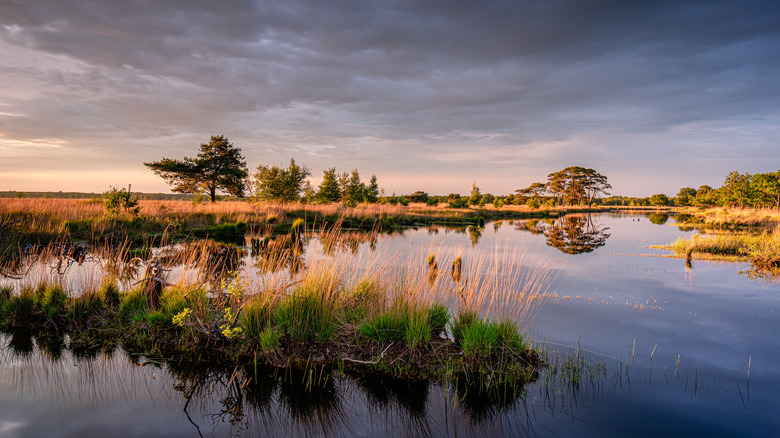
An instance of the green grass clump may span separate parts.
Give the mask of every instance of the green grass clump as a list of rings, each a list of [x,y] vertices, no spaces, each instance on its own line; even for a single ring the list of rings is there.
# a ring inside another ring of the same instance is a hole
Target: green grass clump
[[[64,312],[69,296],[59,285],[52,285],[47,287],[46,287],[42,297],[39,302],[45,314],[50,318],[55,318],[59,316]]]
[[[36,308],[38,302],[36,294],[34,289],[28,287],[24,287],[17,296],[13,296],[6,304],[6,313],[15,318],[23,318],[32,316],[32,315]]]
[[[410,309],[405,333],[404,335],[407,345],[413,350],[422,345],[426,345],[430,342],[432,329],[430,323],[430,310],[422,305],[421,307]]]
[[[100,291],[89,291],[73,299],[69,312],[69,318],[78,325],[82,326],[88,323],[91,318],[99,314],[103,311],[104,307],[103,297]]]
[[[293,294],[278,305],[276,316],[277,324],[281,330],[289,335],[292,341],[296,342],[313,341],[311,340],[325,341],[330,340],[336,328],[333,307],[314,290],[305,287],[301,289],[296,289]]]
[[[474,322],[480,320],[480,319],[476,312],[468,309],[463,309],[459,311],[457,319],[453,323],[452,328],[453,338],[456,344],[461,344],[463,339],[463,331]]]
[[[358,333],[372,341],[384,345],[406,338],[407,327],[410,322],[410,315],[408,306],[395,304],[388,310],[379,314],[375,317],[364,322],[358,326]]]
[[[121,300],[120,292],[118,286],[114,282],[106,281],[101,284],[98,292],[104,305],[110,307],[115,307],[119,305]]]
[[[358,324],[367,318],[373,318],[386,307],[386,291],[379,282],[366,278],[360,281],[350,292],[346,293],[341,305],[342,308],[344,321],[351,324]]]
[[[467,362],[473,362],[483,358],[488,359],[491,354],[491,350],[498,346],[499,336],[496,325],[491,322],[482,320],[473,320],[470,324],[462,326],[460,344]]]
[[[282,300],[277,306],[276,317],[277,326],[283,334],[286,333],[293,342],[308,341],[316,341],[323,342],[331,340],[337,327],[337,309],[344,293],[341,282],[343,278],[332,270],[321,271],[315,270],[309,272],[297,285],[291,295]]]
[[[261,349],[267,351],[275,349],[278,345],[281,337],[280,333],[274,328],[268,327],[259,334],[258,336]]]
[[[389,309],[363,321],[358,327],[358,333],[372,341],[384,345],[399,341],[403,339],[411,349],[415,349],[430,342],[433,335],[437,336],[443,331],[449,320],[449,313],[445,305],[438,304],[433,306],[419,305],[414,305],[404,301],[396,301]]]
[[[136,321],[144,319],[149,310],[149,304],[148,299],[141,288],[136,288],[124,293],[121,297],[121,300],[118,311],[120,318],[124,320],[130,319]]]
[[[0,316],[6,316],[8,313],[8,308],[13,295],[13,289],[9,286],[3,286],[0,290]]]
[[[7,286],[7,285],[0,288],[0,305],[10,300],[13,294],[13,290],[11,286]]]
[[[261,343],[263,342],[262,336],[266,332],[273,321],[274,311],[274,307],[272,301],[264,297],[256,296],[244,306],[243,312],[240,318],[240,325],[247,340],[259,338]],[[271,336],[267,334],[264,336]]]
[[[430,333],[434,336],[440,336],[450,321],[450,314],[448,308],[443,304],[434,304],[428,309]]]

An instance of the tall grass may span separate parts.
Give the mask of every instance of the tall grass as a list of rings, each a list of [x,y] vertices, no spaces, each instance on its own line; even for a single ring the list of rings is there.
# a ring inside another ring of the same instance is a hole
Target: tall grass
[[[679,239],[668,247],[676,253],[689,255],[694,254],[701,256],[706,255],[714,257],[730,257],[747,258],[757,267],[761,269],[775,269],[780,268],[780,225],[770,230],[755,232],[747,232],[743,231],[735,232],[720,231],[704,235],[697,234],[689,239]]]
[[[780,225],[780,210],[764,208],[759,209],[755,208],[736,208],[716,207],[705,209],[690,208],[682,211],[683,214],[692,216],[707,225],[720,226],[730,226],[734,225],[758,227],[772,227]]]

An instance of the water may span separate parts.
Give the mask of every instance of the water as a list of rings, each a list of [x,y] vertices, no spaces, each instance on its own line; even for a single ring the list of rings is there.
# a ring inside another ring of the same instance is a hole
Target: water
[[[551,352],[550,361],[585,360],[584,375],[574,385],[546,370],[519,395],[502,398],[424,382],[352,377],[319,371],[288,373],[249,369],[212,369],[168,362],[108,346],[73,351],[47,339],[30,339],[22,333],[3,334],[0,344],[0,436],[198,436],[253,435],[288,436],[643,436],[674,435],[707,436],[779,436],[780,351],[778,347],[780,286],[753,280],[739,272],[750,268],[745,264],[694,261],[690,270],[681,259],[660,257],[665,253],[646,246],[671,242],[691,234],[669,225],[655,225],[644,215],[600,215],[568,222],[552,230],[542,222],[530,227],[524,222],[489,224],[482,230],[418,229],[351,246],[356,260],[382,259],[392,266],[423,262],[426,254],[435,253],[441,267],[447,267],[455,255],[463,255],[465,266],[472,259],[497,254],[510,264],[519,262],[531,269],[543,265],[552,266],[551,297],[539,308],[530,330],[537,345]],[[321,256],[322,246],[314,241],[303,257],[309,263]],[[523,253],[522,260],[505,257]]]

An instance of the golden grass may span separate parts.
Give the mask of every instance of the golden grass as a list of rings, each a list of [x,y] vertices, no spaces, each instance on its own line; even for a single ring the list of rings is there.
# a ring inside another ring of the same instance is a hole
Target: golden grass
[[[706,224],[721,226],[735,225],[752,226],[759,226],[770,227],[780,225],[780,210],[775,209],[737,208],[716,207],[702,210],[694,208],[683,209],[681,213],[689,214],[701,219]]]

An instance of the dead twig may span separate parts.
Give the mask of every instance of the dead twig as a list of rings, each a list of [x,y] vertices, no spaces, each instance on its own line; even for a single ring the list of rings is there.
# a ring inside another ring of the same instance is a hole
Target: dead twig
[[[351,362],[356,363],[368,365],[375,365],[379,363],[382,359],[385,354],[394,344],[394,342],[393,342],[387,346],[382,352],[378,358],[374,361],[363,361],[355,359],[343,357],[342,360]]]

